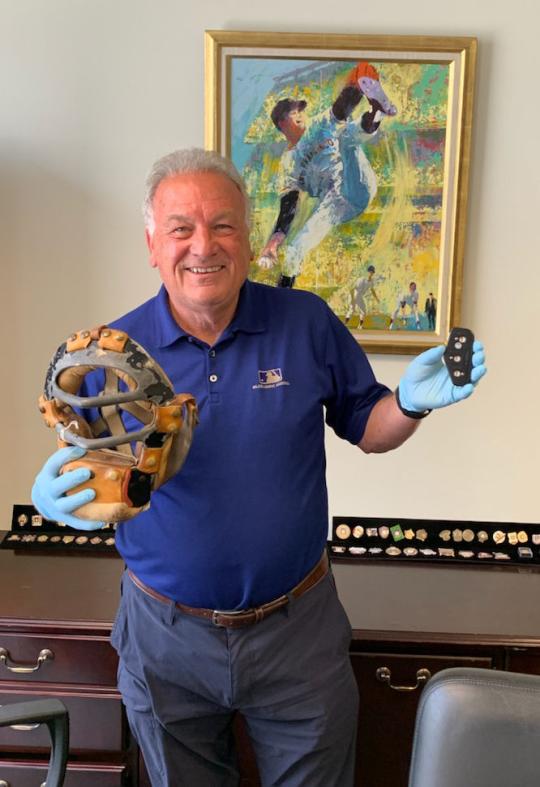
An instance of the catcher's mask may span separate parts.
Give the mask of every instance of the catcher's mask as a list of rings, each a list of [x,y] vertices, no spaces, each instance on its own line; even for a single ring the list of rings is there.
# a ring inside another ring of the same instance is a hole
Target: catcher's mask
[[[89,480],[67,494],[89,487],[97,492],[93,501],[78,508],[74,513],[82,519],[115,522],[129,519],[148,507],[151,493],[179,471],[190,448],[193,430],[198,421],[195,399],[191,394],[175,394],[167,375],[142,347],[122,331],[103,326],[73,334],[58,348],[48,368],[43,394],[39,399],[39,408],[47,425],[57,431],[59,447],[71,444],[87,449],[86,456],[65,465],[62,472],[84,466],[93,473]],[[104,370],[104,388],[98,395],[82,396],[78,393],[86,375],[98,369]],[[97,408],[98,417],[90,422],[72,408]],[[136,425],[133,431],[127,431],[120,414],[123,409],[128,415],[128,420]]]

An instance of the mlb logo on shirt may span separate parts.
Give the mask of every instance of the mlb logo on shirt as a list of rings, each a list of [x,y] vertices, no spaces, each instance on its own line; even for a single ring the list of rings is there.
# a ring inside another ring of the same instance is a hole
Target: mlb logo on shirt
[[[258,373],[259,383],[262,385],[269,385],[278,383],[282,381],[282,372],[280,368],[261,371],[260,369]]]

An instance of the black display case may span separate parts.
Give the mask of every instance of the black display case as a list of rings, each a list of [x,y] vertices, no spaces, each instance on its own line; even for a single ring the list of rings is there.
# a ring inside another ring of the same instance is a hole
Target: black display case
[[[455,564],[540,565],[540,524],[475,521],[371,517],[335,516],[332,520],[332,536],[329,543],[329,552],[333,560],[392,561]]]
[[[75,529],[60,522],[45,518],[30,504],[17,504],[13,506],[11,526],[10,530],[5,533],[0,544],[0,549],[13,549],[18,551],[31,552],[36,551],[53,553],[58,551],[74,553],[94,554],[101,553],[116,553],[115,542],[115,524],[108,523],[101,529],[88,531]]]

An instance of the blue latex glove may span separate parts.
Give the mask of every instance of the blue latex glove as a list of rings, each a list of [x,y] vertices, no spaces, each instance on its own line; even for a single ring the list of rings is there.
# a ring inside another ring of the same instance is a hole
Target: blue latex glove
[[[48,519],[62,522],[74,528],[82,530],[95,530],[103,527],[105,523],[101,522],[84,520],[71,515],[74,510],[94,499],[96,494],[95,490],[87,489],[66,497],[65,492],[88,480],[91,472],[85,468],[80,468],[58,475],[61,468],[68,462],[80,458],[87,452],[83,449],[75,446],[60,449],[49,458],[35,479],[31,494],[33,504],[40,513]]]
[[[455,386],[452,382],[446,366],[442,360],[445,349],[445,345],[432,348],[420,354],[409,365],[399,383],[399,399],[404,409],[420,413],[425,411],[444,407],[467,398],[472,394],[479,381],[486,373],[484,348],[480,342],[475,340],[473,346],[471,383],[461,386]]]

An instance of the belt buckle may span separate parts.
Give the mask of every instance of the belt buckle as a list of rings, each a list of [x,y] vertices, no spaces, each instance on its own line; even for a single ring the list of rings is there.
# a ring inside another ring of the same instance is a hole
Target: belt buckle
[[[220,627],[226,627],[226,624],[218,623],[217,616],[221,615],[232,616],[244,614],[250,610],[213,610],[212,614],[211,621],[215,626]]]

